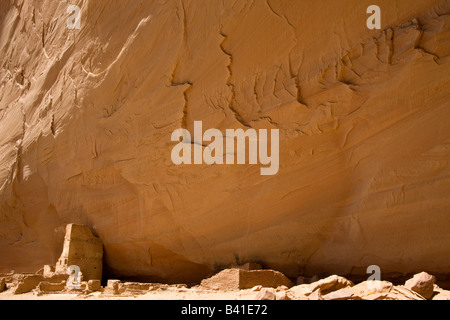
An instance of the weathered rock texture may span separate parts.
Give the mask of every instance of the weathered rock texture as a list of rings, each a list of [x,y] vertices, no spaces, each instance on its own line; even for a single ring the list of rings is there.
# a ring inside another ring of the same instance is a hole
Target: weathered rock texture
[[[413,278],[406,281],[405,286],[408,289],[420,294],[421,295],[427,299],[429,299],[433,296],[434,292],[434,288],[436,279],[435,276],[429,274],[425,272],[423,272],[419,274],[416,274]]]
[[[43,275],[39,274],[13,274],[9,280],[9,287],[11,287],[14,294],[21,294],[30,292],[36,289],[43,292],[48,291],[60,291],[64,290],[68,275],[62,274],[54,274],[47,277]]]
[[[63,247],[63,251],[55,267],[55,272],[65,274],[67,273],[67,268],[71,266],[75,266],[79,267],[82,273],[84,281],[95,280],[102,280],[103,260],[103,245],[100,239],[94,236],[89,228],[89,227],[83,225],[69,224],[66,228],[66,233]]]
[[[321,274],[364,274],[368,265],[379,264],[384,274],[392,272],[413,273],[428,270],[436,275],[450,271],[450,126],[450,0],[376,0],[382,11],[382,30],[368,30],[366,9],[372,1],[209,0],[150,1],[146,0],[86,0],[81,3],[81,30],[69,30],[66,26],[68,1],[42,0],[4,0],[0,2],[0,271],[34,272],[43,265],[54,265],[59,257],[66,223],[88,224],[103,241],[107,271],[115,276],[149,277],[170,282],[198,281],[217,267],[255,261],[291,276]],[[280,130],[280,172],[274,176],[260,176],[259,165],[175,166],[170,160],[172,131],[183,127],[192,130],[194,120],[202,120],[204,129],[264,128]]]
[[[213,289],[225,290],[248,289],[258,286],[275,288],[282,286],[290,287],[294,284],[283,274],[273,270],[254,270],[248,271],[240,269],[226,269],[211,277],[202,281],[201,286],[206,288]]]

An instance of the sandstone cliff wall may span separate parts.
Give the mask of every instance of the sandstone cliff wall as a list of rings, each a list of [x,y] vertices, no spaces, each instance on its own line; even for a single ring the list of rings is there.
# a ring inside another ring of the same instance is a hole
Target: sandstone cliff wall
[[[323,273],[364,273],[368,265],[378,264],[384,272],[420,272],[447,273],[450,269],[450,128],[450,1],[375,0],[382,10],[382,30],[368,30],[366,8],[375,1],[325,0],[315,1],[123,0],[119,1],[81,0],[82,29],[69,30],[66,26],[68,1],[44,0],[4,0],[0,5],[0,271],[34,271],[46,264],[55,264],[61,252],[66,223],[88,224],[104,243],[107,272],[127,276],[146,276],[169,281],[197,281],[219,266],[255,261],[290,275]],[[280,130],[280,172],[274,176],[260,176],[258,165],[224,166],[175,166],[170,159],[172,131],[182,127],[192,130],[194,121],[201,120],[205,129],[259,128]]]

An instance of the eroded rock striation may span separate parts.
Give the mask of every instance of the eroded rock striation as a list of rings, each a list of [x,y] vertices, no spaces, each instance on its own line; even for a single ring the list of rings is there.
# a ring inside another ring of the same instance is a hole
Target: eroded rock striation
[[[56,265],[67,223],[87,224],[104,243],[105,272],[116,277],[146,277],[154,281],[197,282],[221,267],[257,261],[292,278],[317,274],[362,275],[369,265],[378,265],[384,274],[429,271],[437,275],[450,271],[450,166],[450,94],[450,0],[409,1],[376,0],[382,11],[382,30],[367,29],[366,1],[213,0],[209,1],[85,0],[81,6],[81,29],[67,29],[66,1],[9,0],[0,2],[0,272],[33,272],[43,265]],[[194,121],[203,121],[203,129],[280,129],[280,167],[277,176],[260,176],[260,165],[174,165],[170,159],[172,131],[182,128],[192,131]]]

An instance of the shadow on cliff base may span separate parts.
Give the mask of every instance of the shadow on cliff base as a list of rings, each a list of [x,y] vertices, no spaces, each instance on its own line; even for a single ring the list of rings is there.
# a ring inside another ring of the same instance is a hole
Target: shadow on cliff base
[[[130,282],[177,284],[197,285],[204,279],[212,275],[214,271],[208,266],[190,261],[184,257],[156,244],[152,243],[150,249],[146,250],[152,253],[147,259],[143,260],[143,255],[138,246],[131,248],[126,248],[131,244],[112,244],[104,246],[103,269],[103,277],[102,281],[105,285],[108,279],[115,279]]]

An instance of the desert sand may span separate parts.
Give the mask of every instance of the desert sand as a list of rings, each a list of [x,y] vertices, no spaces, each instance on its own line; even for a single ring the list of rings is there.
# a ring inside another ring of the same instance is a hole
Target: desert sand
[[[138,300],[167,300],[171,301],[178,300],[206,300],[210,301],[219,300],[232,300],[247,301],[254,300],[257,294],[250,290],[240,291],[224,292],[216,291],[200,292],[188,290],[172,290],[168,291],[154,292],[141,295],[115,296],[106,296],[98,292],[85,295],[75,293],[71,294],[64,293],[54,294],[49,294],[37,295],[33,293],[22,294],[17,296],[5,293],[0,293],[0,300],[8,301],[9,300],[24,300],[28,301],[33,300],[39,301],[82,300]]]

